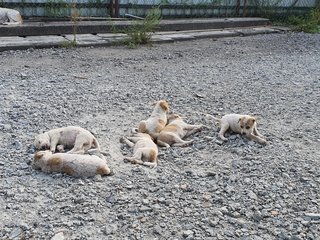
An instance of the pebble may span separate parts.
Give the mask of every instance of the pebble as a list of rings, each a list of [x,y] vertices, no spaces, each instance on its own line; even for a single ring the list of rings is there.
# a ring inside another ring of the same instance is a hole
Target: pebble
[[[188,237],[191,235],[192,235],[195,233],[191,230],[187,230],[183,232],[183,237],[187,238]]]
[[[64,240],[65,238],[64,233],[62,232],[58,232],[60,233],[56,233],[51,239],[52,240]]]

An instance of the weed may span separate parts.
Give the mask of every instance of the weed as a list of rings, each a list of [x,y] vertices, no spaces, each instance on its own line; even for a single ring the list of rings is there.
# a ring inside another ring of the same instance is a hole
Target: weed
[[[312,10],[311,10],[308,15],[304,16],[289,16],[287,21],[289,25],[291,25],[294,31],[301,31],[309,33],[319,33],[320,31],[320,8],[316,8]]]
[[[71,41],[65,40],[67,41],[62,42],[60,46],[61,48],[65,48],[67,49],[71,48],[75,48],[77,45],[76,41]]]
[[[117,30],[113,25],[112,29],[113,33],[123,33],[127,34],[128,37],[122,42],[130,48],[134,48],[141,44],[146,44],[150,42],[152,34],[159,26],[159,25],[161,18],[161,13],[160,6],[151,9],[143,20],[138,20],[134,21],[132,25],[131,25],[126,29],[122,31]]]

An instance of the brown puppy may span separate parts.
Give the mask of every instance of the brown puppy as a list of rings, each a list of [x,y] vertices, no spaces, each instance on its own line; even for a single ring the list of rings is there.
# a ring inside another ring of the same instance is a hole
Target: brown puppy
[[[57,153],[53,154],[51,151],[47,150],[45,151],[39,151],[34,155],[34,159],[32,165],[34,169],[39,169],[45,172],[56,172],[65,173],[71,176],[78,177],[86,177],[98,175],[112,175],[113,173],[108,167],[105,160],[96,156],[92,155],[69,154],[65,153]]]
[[[171,146],[186,146],[194,141],[192,140],[188,141],[184,141],[182,138],[186,137],[192,134],[201,130],[202,126],[203,125],[192,125],[185,123],[181,117],[179,115],[175,114],[171,114],[168,118],[168,124],[160,133],[157,139],[157,144],[164,147],[168,148]]]
[[[138,131],[142,133],[148,133],[155,141],[158,136],[161,130],[166,126],[167,122],[167,115],[166,115],[169,110],[169,106],[167,102],[165,100],[161,100],[154,103],[155,107],[150,117],[146,120],[140,122],[139,124]]]
[[[120,139],[120,142],[125,143],[130,147],[133,148],[133,157],[125,157],[124,160],[128,160],[129,161],[133,164],[139,164],[151,167],[152,168],[157,166],[157,162],[158,150],[157,146],[154,142],[150,135],[143,133],[134,133],[133,136],[129,137],[124,137]]]
[[[80,127],[70,126],[61,128],[53,129],[44,133],[40,134],[35,137],[34,146],[35,144],[36,149],[41,150],[45,150],[49,149],[54,153],[58,146],[58,151],[64,151],[64,148],[72,148],[68,153],[82,154],[87,152],[90,148],[95,148],[100,152],[100,146],[97,140],[90,132]]]
[[[263,136],[258,132],[257,127],[256,119],[252,116],[248,115],[232,114],[228,114],[226,115],[225,115],[220,119],[214,117],[210,115],[206,115],[209,117],[215,120],[220,126],[219,136],[222,140],[227,141],[228,139],[224,136],[225,132],[229,129],[234,132],[237,133],[244,134],[250,139],[256,141],[261,144],[266,144],[266,141]]]

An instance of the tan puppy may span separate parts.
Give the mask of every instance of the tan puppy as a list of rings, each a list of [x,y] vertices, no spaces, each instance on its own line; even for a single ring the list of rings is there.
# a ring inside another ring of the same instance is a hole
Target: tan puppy
[[[82,154],[86,152],[93,147],[100,151],[100,146],[96,138],[88,131],[80,127],[70,126],[61,128],[53,129],[44,133],[40,134],[35,137],[34,146],[35,144],[36,149],[41,150],[45,150],[49,149],[54,153],[56,150],[58,144],[58,151],[62,151],[66,148],[72,148],[68,153]]]
[[[192,125],[185,123],[181,117],[179,115],[175,114],[171,114],[168,118],[168,124],[160,133],[157,139],[157,144],[164,147],[168,148],[171,146],[187,146],[187,145],[192,143],[194,141],[192,140],[188,141],[184,141],[182,138],[186,137],[192,134],[201,130],[202,126],[203,125]]]
[[[0,8],[0,24],[12,25],[15,24],[22,24],[23,21],[21,15],[17,10],[5,8]]]
[[[165,100],[161,100],[154,103],[155,107],[150,117],[146,120],[140,122],[139,124],[138,131],[142,133],[148,133],[155,141],[158,136],[161,130],[166,126],[167,122],[167,115],[166,115],[169,110],[169,106],[167,102]]]
[[[143,133],[134,133],[132,137],[125,137],[121,138],[120,142],[125,143],[130,147],[133,148],[133,157],[125,157],[124,160],[128,160],[129,161],[133,164],[139,164],[151,167],[155,167],[157,166],[157,162],[158,150],[157,146],[154,142],[150,135]]]
[[[80,177],[86,177],[98,175],[112,175],[113,173],[108,167],[105,160],[96,156],[92,155],[69,154],[65,153],[57,153],[53,154],[51,151],[47,150],[45,151],[39,151],[34,155],[34,159],[32,165],[34,169],[39,169],[45,172],[56,172],[65,173],[71,176]]]
[[[220,126],[219,136],[222,140],[227,141],[228,139],[224,136],[225,132],[229,129],[233,132],[237,133],[244,134],[250,139],[256,141],[261,144],[266,144],[266,141],[262,135],[258,132],[257,127],[256,119],[252,116],[248,115],[232,114],[228,114],[226,115],[225,115],[220,119],[214,117],[210,115],[206,115],[209,117],[215,120]]]

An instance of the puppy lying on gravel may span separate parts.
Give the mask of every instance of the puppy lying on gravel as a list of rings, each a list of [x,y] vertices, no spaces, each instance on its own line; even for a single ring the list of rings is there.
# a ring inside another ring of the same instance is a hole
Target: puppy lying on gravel
[[[133,136],[129,137],[124,137],[120,139],[121,144],[122,143],[126,143],[129,147],[133,148],[133,157],[125,157],[124,160],[128,160],[129,161],[133,164],[139,164],[151,167],[152,168],[157,166],[157,162],[158,150],[157,146],[150,135],[143,133],[134,133]]]
[[[92,155],[71,154],[63,153],[57,153],[53,154],[51,151],[47,150],[45,151],[40,151],[35,154],[33,159],[32,165],[34,169],[39,169],[45,172],[56,172],[65,173],[71,176],[78,177],[88,177],[98,175],[113,175],[113,173],[108,167],[105,160],[96,156]]]
[[[224,136],[225,132],[229,129],[234,132],[237,133],[244,134],[251,140],[257,141],[258,143],[262,144],[266,144],[266,141],[262,135],[258,132],[257,127],[256,119],[252,116],[248,115],[232,114],[229,114],[225,115],[220,119],[214,117],[210,115],[206,115],[210,118],[214,119],[220,126],[219,136],[222,140],[227,141],[228,139]]]
[[[80,127],[70,126],[69,127],[57,128],[38,135],[35,138],[34,144],[36,149],[41,150],[45,150],[50,149],[50,151],[54,153],[58,147],[58,151],[64,151],[65,148],[72,149],[66,153],[81,154],[87,153],[89,149],[94,148],[100,152],[100,146],[96,138],[88,131]]]
[[[146,120],[140,122],[139,124],[138,131],[142,133],[148,133],[155,141],[158,136],[161,130],[166,126],[167,122],[167,115],[166,115],[169,110],[169,106],[167,102],[165,100],[161,100],[154,103],[155,107],[150,117]]]
[[[0,8],[0,24],[12,25],[13,24],[22,24],[23,21],[21,15],[17,10],[5,8]]]
[[[168,120],[169,124],[161,131],[157,139],[157,144],[164,147],[168,148],[171,146],[186,146],[192,143],[193,141],[194,140],[186,141],[182,139],[182,138],[186,137],[192,134],[201,130],[202,126],[203,125],[192,125],[185,123],[181,117],[179,115],[175,114],[171,114],[168,118]]]

